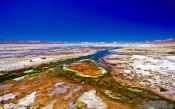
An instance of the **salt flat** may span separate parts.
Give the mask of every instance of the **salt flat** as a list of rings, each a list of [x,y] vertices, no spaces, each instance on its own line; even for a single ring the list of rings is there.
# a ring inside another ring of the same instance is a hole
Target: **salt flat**
[[[31,109],[35,108],[40,109],[78,109],[82,108],[117,109],[115,108],[124,109],[146,109],[153,108],[157,109],[162,108],[167,109],[171,109],[175,107],[175,92],[174,94],[175,86],[175,62],[174,45],[170,44],[167,45],[155,44],[113,43],[78,43],[74,44],[15,44],[17,45],[9,44],[2,44],[0,47],[0,75],[1,79],[0,90],[0,108],[5,109],[18,108],[25,109],[29,108]],[[94,74],[92,68],[96,67],[104,69],[106,72],[103,76],[99,76],[97,79],[89,75]],[[76,71],[72,72],[68,70],[64,70],[64,65],[68,65],[72,63],[77,63],[82,62],[81,65],[74,66]],[[81,61],[90,59],[94,64],[90,68]],[[85,74],[85,76],[80,76],[76,75],[77,70],[81,74]],[[89,73],[84,72],[85,68]]]

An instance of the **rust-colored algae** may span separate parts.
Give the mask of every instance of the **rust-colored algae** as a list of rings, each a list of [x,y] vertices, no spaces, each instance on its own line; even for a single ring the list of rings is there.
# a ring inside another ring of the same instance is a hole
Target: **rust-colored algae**
[[[51,106],[52,105],[54,109],[65,109],[67,105],[71,102],[75,102],[83,93],[91,89],[96,89],[97,91],[97,95],[101,97],[107,104],[109,108],[110,109],[114,109],[118,108],[123,109],[132,109],[132,106],[126,105],[120,102],[112,101],[102,94],[100,90],[102,90],[100,88],[96,87],[86,84],[78,83],[80,84],[75,83],[72,81],[68,80],[63,77],[59,77],[56,73],[42,73],[37,76],[38,77],[33,78],[29,76],[27,76],[22,80],[18,81],[10,80],[4,81],[4,83],[0,86],[3,87],[4,85],[4,89],[2,88],[1,92],[7,93],[13,93],[17,95],[18,96],[14,99],[3,102],[3,104],[14,103],[18,103],[19,100],[24,97],[28,94],[34,91],[36,91],[37,92],[35,102],[35,103],[31,105],[38,105],[41,107],[46,107],[50,105]],[[6,86],[8,85],[9,87]]]
[[[87,60],[88,61],[81,61],[68,64],[68,67],[73,70],[83,73],[83,74],[92,76],[96,76],[100,75],[101,71],[98,67],[97,65],[92,62]]]

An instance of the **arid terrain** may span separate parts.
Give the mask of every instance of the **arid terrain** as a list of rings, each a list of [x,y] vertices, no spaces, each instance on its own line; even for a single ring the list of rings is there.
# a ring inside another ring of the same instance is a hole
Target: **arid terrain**
[[[167,41],[161,41],[142,43],[89,43],[85,42],[79,43],[69,43],[33,44],[0,44],[0,109],[174,109],[175,107],[175,43],[169,40]]]

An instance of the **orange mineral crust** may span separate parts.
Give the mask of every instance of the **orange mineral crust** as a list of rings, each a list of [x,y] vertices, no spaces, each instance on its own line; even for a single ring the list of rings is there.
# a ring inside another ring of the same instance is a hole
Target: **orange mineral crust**
[[[76,71],[80,72],[86,75],[95,76],[100,75],[101,70],[99,69],[97,65],[92,62],[87,60],[88,61],[85,61],[75,62],[68,65],[69,68]]]

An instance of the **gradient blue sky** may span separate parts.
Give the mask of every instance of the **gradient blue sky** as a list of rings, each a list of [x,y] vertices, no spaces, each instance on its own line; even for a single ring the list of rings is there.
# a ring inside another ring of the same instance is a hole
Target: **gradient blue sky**
[[[171,38],[175,37],[175,0],[0,0],[0,41],[9,40],[37,40],[60,41],[138,41],[160,39],[164,39]]]

